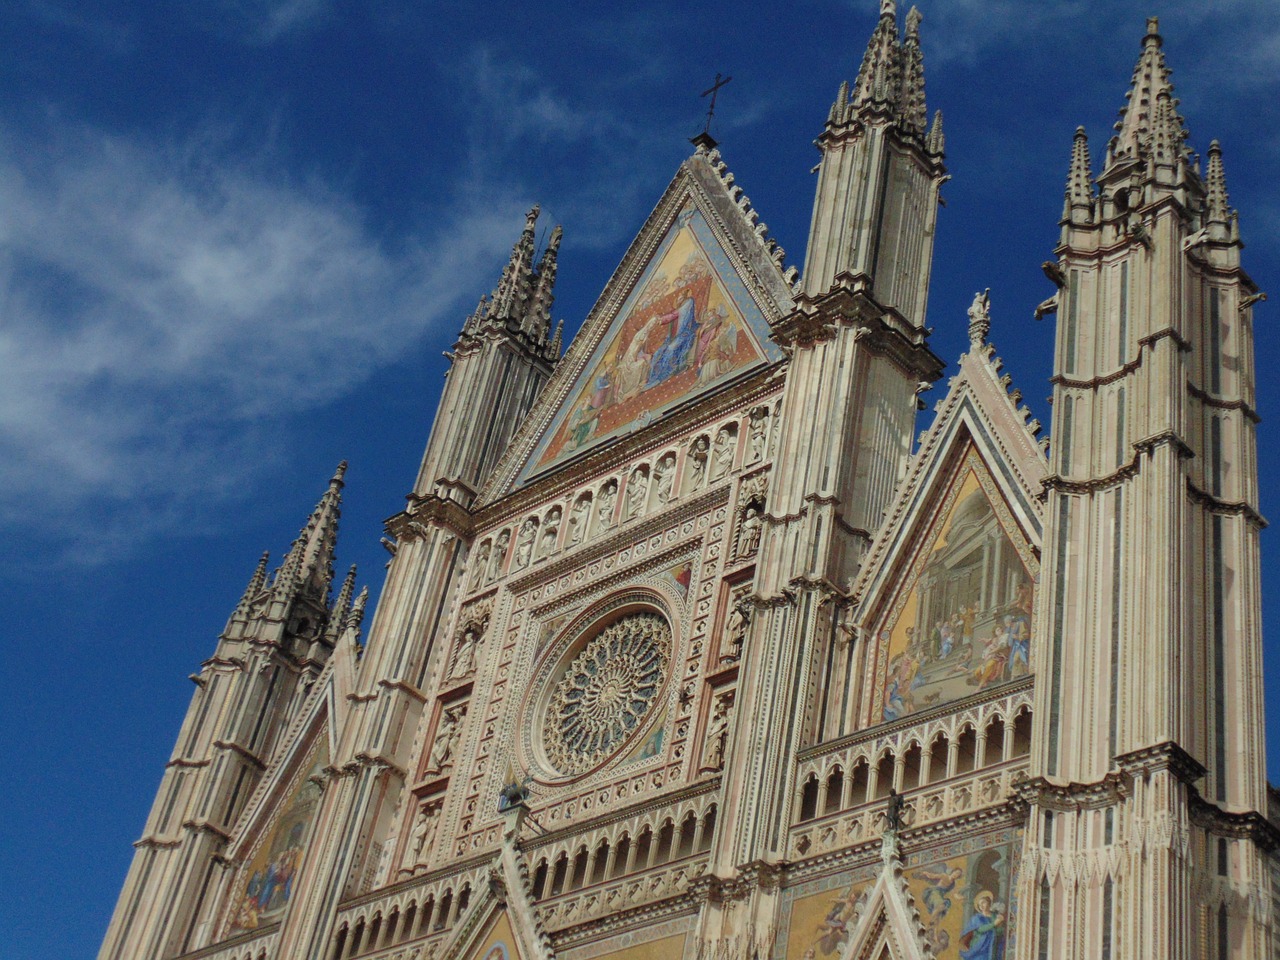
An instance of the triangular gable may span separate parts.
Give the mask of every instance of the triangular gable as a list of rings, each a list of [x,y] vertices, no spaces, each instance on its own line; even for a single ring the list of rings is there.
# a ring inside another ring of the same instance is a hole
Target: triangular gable
[[[323,792],[324,771],[330,764],[331,742],[323,711],[316,713],[316,722],[283,753],[280,764],[265,776],[248,807],[228,853],[229,859],[241,859],[224,909],[223,937],[253,930],[282,919],[289,906],[296,879],[312,841]]]
[[[847,945],[841,955],[848,960],[932,960],[934,955],[926,937],[926,933],[912,900],[899,855],[896,836],[886,833],[882,843],[882,868],[873,885],[860,897],[859,912]]]
[[[684,162],[620,264],[480,497],[484,502],[652,422],[704,392],[718,389],[759,366],[781,360],[782,352],[770,338],[770,327],[792,308],[790,280],[781,267],[783,251],[770,241],[716,152],[701,150]]]
[[[1024,408],[1018,408],[986,344],[965,355],[906,475],[854,583],[858,622],[874,642],[862,718],[869,723],[897,719],[920,709],[963,697],[1030,672],[1033,594],[1038,577],[1042,519],[1041,479],[1049,469]]]
[[[530,890],[527,869],[515,844],[515,830],[508,830],[502,845],[489,870],[489,882],[483,886],[455,927],[453,934],[436,955],[439,960],[554,960],[554,953],[538,918]]]

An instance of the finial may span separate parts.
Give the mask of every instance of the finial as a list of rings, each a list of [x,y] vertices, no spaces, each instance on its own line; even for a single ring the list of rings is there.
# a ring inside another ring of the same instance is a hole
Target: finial
[[[919,29],[923,16],[917,7],[913,5],[908,12],[906,20],[906,38],[909,40],[918,40],[919,36]]]
[[[540,214],[540,204],[535,203],[526,214],[526,231],[532,231],[537,220]]]
[[[1219,141],[1215,139],[1210,144],[1208,151],[1208,162],[1205,176],[1208,220],[1215,222],[1226,223],[1230,217],[1229,200],[1222,158],[1222,151]]]
[[[881,0],[880,5],[880,18],[888,17],[893,19],[896,15],[896,5],[895,0]]]
[[[1146,34],[1143,41],[1144,45],[1148,42],[1154,41],[1157,44],[1162,43],[1162,38],[1159,32],[1159,17],[1147,17],[1146,24]]]
[[[988,288],[976,294],[968,311],[969,323],[968,333],[971,345],[976,348],[986,341],[990,331],[990,292]]]
[[[342,486],[344,482],[344,477],[348,467],[348,461],[344,460],[339,463],[330,482],[331,486],[335,485]]]

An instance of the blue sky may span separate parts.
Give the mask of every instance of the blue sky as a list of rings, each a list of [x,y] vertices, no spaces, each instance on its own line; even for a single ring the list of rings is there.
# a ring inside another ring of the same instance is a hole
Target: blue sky
[[[0,549],[4,576],[3,717],[14,772],[1,836],[7,958],[86,957],[95,954],[192,687],[185,677],[208,655],[261,550],[285,550],[339,460],[350,459],[340,555],[377,594],[382,580],[381,520],[401,507],[430,428],[447,348],[465,313],[493,283],[533,201],[565,229],[556,313],[574,331],[699,131],[705,103],[697,97],[718,71],[729,75],[714,130],[728,164],[796,265],[803,266],[817,155],[812,145],[841,79],[852,79],[875,18],[876,0],[633,4],[623,12],[586,2],[416,4],[403,0],[210,0],[192,4],[12,0],[0,9]],[[1280,11],[1272,0],[1168,1],[1158,6],[1121,0],[923,0],[929,107],[945,110],[951,181],[940,218],[930,309],[935,349],[950,361],[965,348],[966,309],[975,289],[992,287],[994,342],[1036,414],[1046,421],[1052,321],[1033,323],[1030,311],[1052,291],[1038,269],[1055,244],[1072,134],[1083,123],[1099,158],[1127,86],[1148,14],[1158,14],[1195,149],[1219,137],[1254,279],[1279,295]],[[1274,302],[1256,310],[1263,513],[1276,512],[1280,401]],[[1267,606],[1270,690],[1280,689],[1280,610]],[[1280,770],[1280,710],[1271,711],[1271,768]],[[1263,534],[1264,564],[1280,549],[1272,532]],[[1266,574],[1266,595],[1280,591],[1280,574]]]

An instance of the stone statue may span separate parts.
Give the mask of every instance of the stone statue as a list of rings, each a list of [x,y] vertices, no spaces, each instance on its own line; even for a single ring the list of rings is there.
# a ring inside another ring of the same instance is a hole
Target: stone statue
[[[727,652],[722,658],[722,662],[730,662],[740,659],[750,619],[751,606],[744,596],[734,600],[726,622]]]
[[[648,487],[648,475],[642,468],[636,470],[631,476],[627,489],[627,504],[626,509],[628,519],[633,518],[642,514]]]
[[[749,449],[749,462],[754,463],[764,459],[766,448],[766,428],[768,417],[767,407],[757,407],[751,411],[750,418]]]
[[[723,768],[727,743],[730,709],[732,702],[732,694],[725,694],[716,699],[712,717],[707,732],[704,768],[718,770]]]
[[[459,707],[444,711],[431,751],[428,772],[441,772],[451,765],[455,747],[461,732],[461,718],[464,708]]]
[[[614,507],[617,495],[617,480],[610,480],[600,492],[597,510],[597,521],[599,528],[606,528],[612,524]]]
[[[759,548],[762,529],[762,520],[760,511],[755,505],[747,507],[741,526],[740,533],[738,557],[744,558],[753,555]]]
[[[464,630],[458,645],[453,668],[449,675],[448,679],[454,679],[466,677],[475,669],[475,658],[477,648],[482,636],[476,624],[471,622]]]
[[[569,528],[567,538],[567,545],[572,546],[581,543],[585,537],[589,521],[592,500],[589,495],[584,495],[574,504],[568,520]]]
[[[562,514],[560,508],[556,507],[549,512],[546,518],[537,553],[540,558],[545,557],[554,552],[558,535],[558,529]]]
[[[676,463],[676,458],[674,454],[669,453],[656,464],[654,475],[656,499],[659,505],[664,505],[671,499]]]
[[[422,807],[412,830],[402,865],[402,869],[410,869],[419,864],[425,862],[424,851],[428,850],[435,836],[438,818],[438,807]]]
[[[716,438],[711,455],[712,462],[710,480],[714,482],[727,476],[732,467],[735,444],[733,434],[727,429],[722,429]]]
[[[517,569],[522,569],[527,566],[531,559],[533,551],[535,538],[538,524],[536,519],[531,517],[522,524],[517,539],[515,553],[515,565]]]
[[[496,542],[493,553],[490,559],[490,565],[488,573],[488,581],[492,582],[500,577],[502,573],[502,568],[510,542],[510,530],[503,530]]]
[[[968,332],[971,344],[977,345],[986,341],[990,331],[990,288],[975,294],[973,302],[968,310],[969,326]]]
[[[706,480],[709,456],[709,444],[706,436],[700,436],[694,440],[690,449],[688,461],[689,465],[689,480],[687,485],[689,490],[695,490],[701,487]]]
[[[478,549],[472,564],[469,582],[469,589],[474,590],[478,587],[484,574],[488,567],[492,546],[490,542],[486,540]]]

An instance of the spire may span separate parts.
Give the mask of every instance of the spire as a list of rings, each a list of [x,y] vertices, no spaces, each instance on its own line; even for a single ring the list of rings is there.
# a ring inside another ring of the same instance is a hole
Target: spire
[[[896,19],[896,5],[894,0],[881,0],[879,21],[870,39],[852,94],[852,104],[859,113],[878,106],[893,106],[899,93],[901,66],[901,56]]]
[[[555,333],[551,344],[550,351],[552,357],[558,359],[561,355],[563,343],[564,322],[562,318],[556,325]]]
[[[536,204],[527,212],[525,228],[513,248],[511,256],[493,296],[490,315],[502,319],[511,318],[518,321],[523,317],[531,295],[532,261],[535,248],[535,225],[540,212],[540,206]]]
[[[1063,219],[1073,222],[1088,222],[1092,220],[1094,197],[1091,162],[1087,134],[1083,126],[1078,126],[1074,135],[1070,167],[1066,190]]]
[[[1158,139],[1160,156],[1154,157],[1159,162],[1171,162],[1184,151],[1183,142],[1186,136],[1181,117],[1177,113],[1178,102],[1174,97],[1170,71],[1165,61],[1157,17],[1147,19],[1147,31],[1143,41],[1143,48],[1135,69],[1124,107],[1116,124],[1117,136],[1112,140],[1108,158],[1108,166],[1120,160],[1144,157],[1156,152]]]
[[[223,633],[224,637],[229,636],[233,625],[238,621],[247,622],[254,601],[261,593],[266,584],[269,555],[269,551],[264,551],[260,558],[241,598],[231,616]]]
[[[336,639],[343,629],[351,610],[354,588],[357,572],[357,566],[353,563],[345,577],[337,598],[331,609],[329,621],[326,631],[326,636],[332,640]]]
[[[1208,162],[1206,174],[1207,202],[1207,218],[1208,222],[1227,223],[1230,218],[1229,200],[1223,164],[1221,147],[1219,141],[1215,139],[1210,144],[1208,151]]]
[[[918,135],[924,135],[928,118],[925,102],[925,87],[923,57],[920,46],[919,26],[923,18],[918,9],[913,5],[907,15],[905,36],[901,47],[902,57],[902,83],[899,101],[899,109],[902,123],[907,130]]]
[[[363,621],[368,597],[368,587],[364,586],[356,598],[342,626],[342,635],[348,637],[353,644],[359,644],[360,629]]]
[[[348,462],[342,461],[338,466],[325,492],[292,545],[274,580],[273,586],[279,594],[291,594],[301,588],[312,600],[324,602],[333,576],[333,559],[336,546],[343,480]]]
[[[943,129],[943,114],[941,110],[937,110],[934,115],[933,121],[926,139],[926,149],[937,157],[945,154],[945,135]]]
[[[556,277],[558,252],[563,232],[561,226],[557,225],[553,230],[547,246],[539,262],[537,270],[537,282],[528,314],[524,321],[524,328],[539,339],[545,339],[550,329],[551,312],[554,301],[554,288]]]

